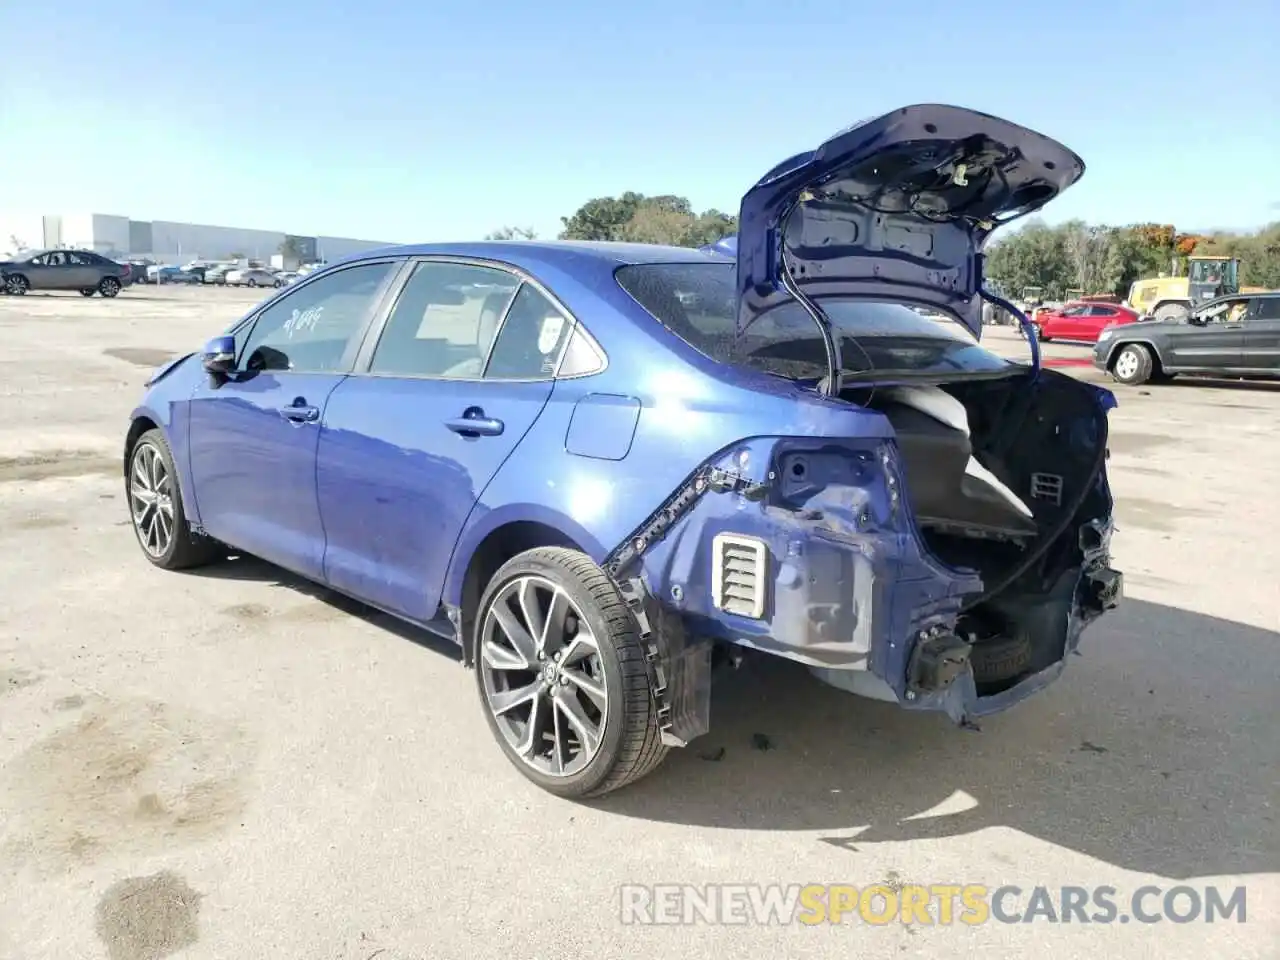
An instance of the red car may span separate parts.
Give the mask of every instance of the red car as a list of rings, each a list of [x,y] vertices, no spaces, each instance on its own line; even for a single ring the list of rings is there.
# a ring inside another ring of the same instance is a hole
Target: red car
[[[1092,343],[1096,342],[1102,330],[1108,327],[1132,323],[1140,319],[1140,313],[1121,305],[1096,302],[1073,301],[1058,309],[1038,311],[1035,316],[1033,326],[1040,341],[1063,340],[1087,342]]]

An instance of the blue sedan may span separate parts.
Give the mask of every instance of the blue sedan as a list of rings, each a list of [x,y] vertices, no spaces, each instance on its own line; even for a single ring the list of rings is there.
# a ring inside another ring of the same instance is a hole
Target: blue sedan
[[[924,104],[875,118],[777,166],[742,198],[739,236],[714,249],[564,242],[483,242],[385,248],[325,267],[271,297],[199,351],[156,370],[126,432],[124,470],[131,519],[145,558],[166,570],[192,567],[234,552],[255,555],[457,642],[498,745],[530,781],[565,797],[601,795],[649,774],[669,751],[708,731],[711,668],[750,650],[796,660],[835,687],[967,723],[1020,701],[1055,679],[1086,625],[1119,602],[1122,578],[1110,565],[1112,501],[1104,468],[1111,393],[1052,371],[1004,360],[982,347],[982,245],[999,223],[1038,209],[1082,176],[1083,162],[1059,143],[1003,120],[960,108]]]

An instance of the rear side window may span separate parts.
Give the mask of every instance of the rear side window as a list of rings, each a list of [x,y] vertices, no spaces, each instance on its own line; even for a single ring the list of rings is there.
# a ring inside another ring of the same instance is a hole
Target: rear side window
[[[1260,298],[1252,319],[1261,320],[1280,320],[1280,297],[1268,297],[1264,298]]]
[[[533,286],[502,269],[446,262],[421,262],[398,298],[372,358],[369,372],[384,375],[456,379],[493,379],[518,380],[551,378],[572,328],[564,314]]]
[[[787,300],[758,318],[743,335],[736,335],[736,266],[731,263],[634,264],[619,268],[616,274],[619,284],[659,322],[701,352],[718,361],[800,379],[820,378],[826,374],[826,354],[820,329],[799,303]],[[821,304],[839,337],[845,373],[877,372],[940,375],[968,372],[991,372],[1007,369],[1009,363],[981,346],[956,320],[941,314],[928,315],[902,303],[827,299]]]

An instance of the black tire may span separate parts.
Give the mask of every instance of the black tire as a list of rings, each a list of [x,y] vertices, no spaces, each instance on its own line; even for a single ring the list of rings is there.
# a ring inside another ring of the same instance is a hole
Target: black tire
[[[992,684],[1013,680],[1029,670],[1032,665],[1032,650],[1030,642],[1024,637],[980,642],[974,645],[970,653],[970,661],[976,685]]]
[[[256,288],[258,284],[256,280],[252,278],[250,278],[245,285],[251,288]]]
[[[1116,352],[1110,363],[1110,372],[1114,380],[1122,384],[1133,386],[1140,385],[1151,379],[1154,371],[1154,361],[1151,353],[1145,345],[1136,343],[1122,345]]]
[[[6,277],[5,282],[5,290],[7,294],[16,296],[25,295],[30,288],[29,282],[25,276],[19,274]]]
[[[106,298],[113,298],[118,295],[121,289],[121,284],[118,278],[109,276],[103,278],[100,282],[98,289],[102,296]]]
[[[476,681],[482,707],[492,733],[510,762],[533,783],[554,794],[568,798],[598,797],[632,783],[657,769],[669,750],[661,741],[656,704],[651,692],[647,665],[634,618],[610,580],[590,558],[578,551],[555,546],[528,550],[505,563],[492,578],[482,596],[472,623]],[[603,736],[597,753],[579,773],[561,777],[544,774],[523,761],[508,743],[488,703],[481,663],[480,638],[485,619],[496,597],[511,581],[534,573],[562,588],[587,622],[598,643],[607,699]]]
[[[156,428],[141,434],[130,451],[125,476],[126,505],[130,512],[130,523],[144,555],[153,565],[168,570],[186,569],[207,564],[221,557],[223,553],[222,544],[191,530],[186,518],[179,481],[170,449],[162,431]],[[150,448],[158,455],[171,479],[171,499],[173,507],[173,526],[167,549],[154,555],[143,541],[143,535],[134,519],[131,478],[144,448]]]
[[[92,288],[83,288],[79,291],[81,295],[87,298],[92,297],[96,291]]]
[[[1044,343],[1051,342],[1051,338],[1044,336],[1042,327],[1038,322],[1031,325],[1037,341]]]

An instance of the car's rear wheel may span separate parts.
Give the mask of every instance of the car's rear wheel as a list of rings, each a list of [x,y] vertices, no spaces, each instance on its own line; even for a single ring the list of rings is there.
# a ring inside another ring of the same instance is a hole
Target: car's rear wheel
[[[1113,377],[1117,382],[1128,385],[1139,385],[1148,381],[1153,376],[1154,362],[1150,352],[1143,344],[1127,344],[1120,349],[1112,363],[1111,372]]]
[[[256,279],[251,278],[247,281],[246,285],[251,288],[255,288],[258,285]]]
[[[586,556],[575,550],[548,547],[526,551],[506,563],[494,576],[480,601],[474,621],[473,651],[478,688],[490,728],[510,761],[531,781],[557,795],[575,798],[603,795],[639,779],[657,767],[668,750],[661,742],[656,706],[650,690],[647,665],[633,616],[603,571]]]
[[[21,275],[10,275],[5,280],[5,289],[8,294],[17,296],[25,294],[29,289],[29,283],[25,277]]]
[[[93,296],[96,291],[92,288],[83,288],[79,291],[81,295],[87,298]]]
[[[106,277],[101,280],[98,289],[104,298],[114,298],[120,292],[121,286],[120,281],[114,277]]]
[[[157,428],[143,434],[131,449],[126,477],[126,492],[133,529],[145,555],[152,564],[167,570],[183,569],[210,562],[222,554],[219,543],[191,530],[186,518],[172,455],[162,432]]]

